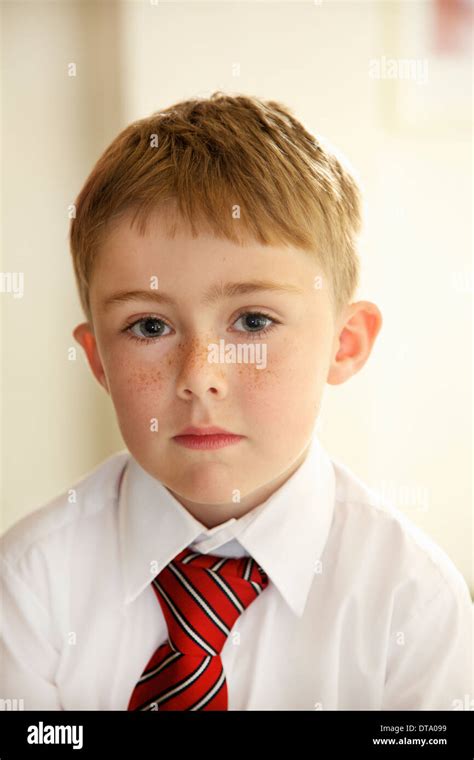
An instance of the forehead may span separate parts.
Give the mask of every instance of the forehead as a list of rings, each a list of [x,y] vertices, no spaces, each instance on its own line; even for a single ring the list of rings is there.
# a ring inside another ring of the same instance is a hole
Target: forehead
[[[224,283],[248,280],[262,280],[285,284],[291,289],[310,292],[314,287],[314,278],[321,273],[314,255],[288,245],[263,245],[247,235],[238,243],[217,236],[204,226],[195,237],[189,226],[179,217],[162,211],[155,211],[149,218],[143,235],[136,225],[132,226],[132,212],[125,214],[112,225],[101,244],[91,283],[91,295],[96,300],[116,291],[150,288],[151,278],[158,278],[158,287],[167,291],[186,292],[188,297],[200,294],[205,296],[212,295],[212,290]]]

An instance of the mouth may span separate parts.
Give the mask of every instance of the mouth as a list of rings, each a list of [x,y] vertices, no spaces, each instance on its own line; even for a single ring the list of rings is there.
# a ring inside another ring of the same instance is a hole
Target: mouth
[[[235,434],[217,427],[197,428],[191,426],[182,431],[179,435],[173,437],[173,440],[179,445],[192,449],[216,449],[221,448],[239,443],[245,436]]]

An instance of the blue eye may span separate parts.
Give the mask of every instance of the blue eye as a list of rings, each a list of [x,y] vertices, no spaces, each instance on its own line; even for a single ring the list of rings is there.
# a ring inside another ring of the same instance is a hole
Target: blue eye
[[[253,333],[257,337],[265,335],[278,324],[276,320],[261,312],[245,312],[240,315],[236,321],[237,322],[242,319],[247,323],[246,326],[250,329],[242,331],[248,335]],[[271,323],[262,326],[262,321]]]
[[[158,318],[149,316],[140,319],[125,328],[123,332],[129,337],[135,340],[140,341],[151,342],[163,336],[162,327],[167,327],[166,323]],[[136,326],[140,331],[142,324],[145,331],[151,333],[151,335],[137,335],[133,330]]]

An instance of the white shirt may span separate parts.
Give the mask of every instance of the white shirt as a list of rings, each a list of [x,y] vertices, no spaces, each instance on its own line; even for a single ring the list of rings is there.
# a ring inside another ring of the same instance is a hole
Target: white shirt
[[[227,680],[229,710],[463,710],[472,695],[472,603],[466,582],[447,555],[398,510],[382,500],[341,463],[331,460],[314,434],[307,459],[269,499],[239,519],[232,518],[209,530],[186,510],[161,483],[146,473],[126,449],[113,455],[61,495],[16,523],[0,538],[2,597],[0,697],[26,710],[127,710],[129,698],[151,655],[167,638],[167,627],[150,581],[186,546],[221,556],[251,555],[269,576],[269,585],[238,618],[220,654]]]

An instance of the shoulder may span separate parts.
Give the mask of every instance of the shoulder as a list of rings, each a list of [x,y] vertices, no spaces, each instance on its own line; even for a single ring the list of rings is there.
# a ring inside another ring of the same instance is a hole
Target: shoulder
[[[35,557],[66,546],[71,539],[92,522],[102,519],[107,511],[115,508],[121,477],[130,455],[127,449],[112,455],[71,485],[71,487],[49,501],[41,505],[12,525],[0,538],[0,551],[3,573],[6,565],[13,571],[20,568],[28,558],[33,562]]]
[[[334,522],[333,526],[340,551],[347,549],[354,567],[370,584],[374,592],[391,600],[401,616],[406,619],[416,617],[434,600],[444,603],[446,607],[469,609],[472,603],[468,586],[463,576],[445,550],[383,494],[369,486],[340,461],[332,459],[336,482]]]

